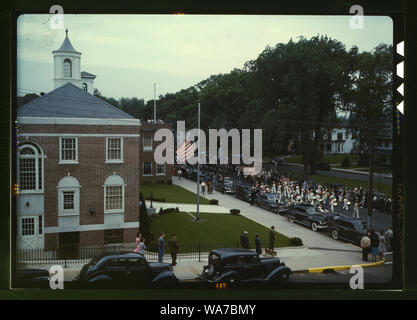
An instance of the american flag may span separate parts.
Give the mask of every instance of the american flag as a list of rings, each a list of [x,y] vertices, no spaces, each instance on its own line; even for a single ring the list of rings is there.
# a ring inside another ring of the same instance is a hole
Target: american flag
[[[184,143],[176,150],[177,157],[177,161],[180,161],[184,163],[191,157],[193,156],[196,149],[196,143],[189,141],[191,140],[186,139]]]

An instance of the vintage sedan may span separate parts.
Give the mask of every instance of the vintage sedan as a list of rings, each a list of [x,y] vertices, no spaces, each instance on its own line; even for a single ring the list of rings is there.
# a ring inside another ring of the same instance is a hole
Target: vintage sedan
[[[201,277],[205,282],[222,283],[250,283],[257,282],[284,283],[288,282],[291,271],[278,257],[262,257],[257,253],[248,249],[234,248],[222,248],[212,250],[209,255],[208,261],[208,265],[203,267],[203,271]]]
[[[174,286],[179,282],[174,273],[171,265],[167,263],[148,263],[144,256],[138,253],[133,253],[106,254],[100,255],[94,258],[87,264],[83,266],[76,279],[80,285],[88,287],[108,288],[117,287],[143,288],[159,286],[164,287],[169,287]]]
[[[277,213],[276,206],[276,202],[277,198],[276,194],[272,193],[263,193],[258,196],[257,201],[257,205],[260,207],[275,213]],[[280,214],[285,214],[288,210],[286,205],[281,201],[280,200],[279,206]]]
[[[214,186],[217,191],[226,193],[227,194],[234,194],[236,190],[235,187],[234,183],[232,179],[228,177],[224,177],[223,179],[216,179]]]
[[[338,214],[333,214],[328,216],[328,230],[332,238],[336,240],[341,239],[345,240],[352,243],[356,245],[360,245],[360,242],[363,236],[367,235],[367,221],[360,219]]]
[[[319,210],[317,207],[305,204],[302,205],[296,205],[292,208],[288,210],[286,215],[290,222],[296,222],[300,224],[304,225],[310,228],[314,231],[318,231],[320,229],[327,229],[327,215]]]
[[[23,268],[18,268],[16,271],[14,281],[15,287],[20,288],[49,288],[49,271],[45,269]]]
[[[236,189],[235,195],[238,199],[248,202],[252,201],[251,200],[251,195],[252,189],[251,185],[247,184],[237,184],[235,189]]]

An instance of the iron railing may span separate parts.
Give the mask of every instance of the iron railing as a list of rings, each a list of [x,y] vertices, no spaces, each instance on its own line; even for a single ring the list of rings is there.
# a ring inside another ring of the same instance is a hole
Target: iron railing
[[[62,246],[57,249],[48,250],[44,249],[30,248],[20,249],[16,251],[16,260],[18,265],[35,266],[61,265],[65,267],[75,264],[86,264],[94,257],[104,254],[122,253],[133,252],[136,248],[136,243],[125,243],[119,244],[101,245],[80,247],[78,246]],[[216,248],[236,248],[240,247],[239,242],[231,242],[227,243],[217,243],[213,244],[201,243],[195,243],[184,245],[179,244],[179,250],[177,254],[177,262],[186,261],[202,261],[207,260],[209,251]],[[158,249],[154,246],[150,246],[145,252],[145,257],[148,262],[154,262],[158,261]],[[166,244],[164,252],[164,262],[171,262],[170,248]]]

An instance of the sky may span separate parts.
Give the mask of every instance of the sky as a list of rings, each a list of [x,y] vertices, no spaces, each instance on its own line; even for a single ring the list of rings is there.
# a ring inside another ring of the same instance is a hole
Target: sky
[[[302,36],[308,39],[317,35],[326,35],[345,44],[347,50],[356,45],[360,51],[370,51],[380,43],[393,44],[393,23],[389,17],[364,16],[363,29],[351,29],[350,22],[353,16],[307,16],[251,15],[78,15],[72,14],[64,15],[64,29],[53,29],[50,25],[51,14],[29,14],[19,16],[17,23],[17,79],[18,97],[30,92],[39,93],[53,91],[53,60],[52,51],[58,49],[65,38],[65,28],[68,28],[68,36],[74,48],[81,53],[81,70],[97,75],[94,85],[104,96],[118,99],[122,97],[136,97],[147,101],[154,98],[154,83],[156,83],[156,96],[181,91],[215,74],[228,73],[235,68],[243,68],[245,62],[256,59],[267,46],[273,47],[278,43],[286,43],[292,38],[295,42],[298,36]]]

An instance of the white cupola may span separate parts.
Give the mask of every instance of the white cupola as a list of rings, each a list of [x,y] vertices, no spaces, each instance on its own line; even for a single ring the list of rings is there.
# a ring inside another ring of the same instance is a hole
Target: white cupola
[[[66,29],[66,36],[61,46],[58,50],[52,51],[54,59],[54,89],[59,87],[69,82],[70,82],[92,94],[94,89],[93,87],[93,83],[96,76],[92,74],[85,72],[81,72],[81,52],[76,51],[72,45],[68,37],[68,29]]]

